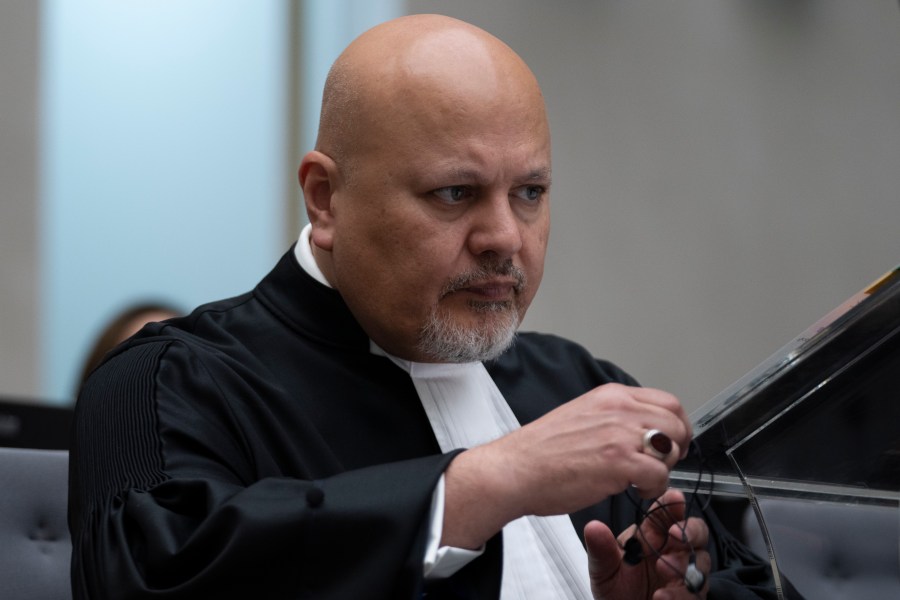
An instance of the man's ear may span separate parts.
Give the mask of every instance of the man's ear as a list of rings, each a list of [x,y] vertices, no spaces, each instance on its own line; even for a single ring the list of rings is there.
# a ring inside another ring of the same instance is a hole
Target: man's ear
[[[326,251],[331,251],[333,244],[335,202],[334,196],[340,185],[340,176],[336,163],[329,156],[317,151],[311,151],[305,155],[301,162],[298,174],[301,187],[303,191],[308,218],[312,226],[312,240],[315,245]]]

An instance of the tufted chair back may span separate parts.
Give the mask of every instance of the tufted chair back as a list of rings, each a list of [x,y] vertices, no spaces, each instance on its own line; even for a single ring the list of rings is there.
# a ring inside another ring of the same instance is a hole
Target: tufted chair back
[[[900,508],[869,505],[854,505],[765,498],[758,501],[770,535],[779,567],[800,593],[811,600],[880,600],[900,598]],[[743,529],[748,545],[760,556],[768,556],[766,545],[754,512],[748,509],[744,517]]]
[[[0,447],[0,591],[3,600],[67,600],[71,598],[70,574],[71,541],[66,520],[67,502],[68,451]]]

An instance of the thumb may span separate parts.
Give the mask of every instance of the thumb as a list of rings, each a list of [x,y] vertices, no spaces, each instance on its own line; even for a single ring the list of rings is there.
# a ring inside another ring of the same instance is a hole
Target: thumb
[[[621,566],[623,552],[610,528],[600,521],[595,520],[588,523],[584,529],[584,536],[588,557],[589,570],[592,586],[601,587],[615,576]]]

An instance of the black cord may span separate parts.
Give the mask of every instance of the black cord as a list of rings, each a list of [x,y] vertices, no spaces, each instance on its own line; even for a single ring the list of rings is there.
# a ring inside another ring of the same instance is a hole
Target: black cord
[[[670,536],[668,532],[672,524],[676,525],[681,532],[681,543],[687,543],[686,525],[682,525],[668,510],[677,503],[660,503],[655,499],[656,504],[653,508],[645,509],[643,503],[626,493],[626,497],[634,504],[636,511],[635,522],[636,526],[634,535],[626,541],[622,547],[625,552],[623,559],[628,565],[638,565],[647,556],[644,552],[645,545],[650,551],[650,555],[654,556],[684,580],[686,588],[692,593],[698,596],[706,581],[704,574],[696,567],[696,556],[691,546],[688,568],[683,572],[663,557],[662,552],[668,543]],[[704,503],[698,506],[700,488],[705,472],[709,474],[710,486],[712,488],[712,472],[705,469],[705,461],[697,444],[693,440],[688,451],[696,456],[698,465],[697,478],[685,504],[684,522],[693,514],[706,514],[711,501],[711,495],[707,495]],[[641,526],[644,521],[648,519],[654,524],[655,528],[663,533],[663,541],[659,548],[655,548],[647,539]]]

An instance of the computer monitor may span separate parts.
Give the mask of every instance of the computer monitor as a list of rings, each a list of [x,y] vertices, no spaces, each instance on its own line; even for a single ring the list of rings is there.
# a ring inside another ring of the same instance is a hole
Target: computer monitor
[[[0,397],[0,446],[26,448],[59,449],[69,449],[70,429],[73,411],[71,407],[65,407],[6,397]]]
[[[900,501],[900,267],[858,293],[691,415],[699,455],[681,463],[673,474],[673,484],[691,489],[701,467],[708,473],[702,486],[718,494],[751,494],[843,502],[881,504],[896,507]]]

